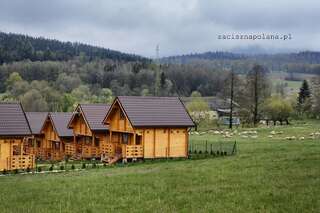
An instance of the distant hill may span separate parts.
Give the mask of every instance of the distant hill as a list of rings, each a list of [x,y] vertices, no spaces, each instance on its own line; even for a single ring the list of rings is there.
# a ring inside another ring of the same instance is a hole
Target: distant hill
[[[25,35],[9,33],[0,32],[0,64],[5,63],[16,61],[26,60],[37,61],[44,61],[48,60],[55,61],[66,61],[78,56],[87,57],[85,58],[89,60],[98,59],[109,59],[117,61],[148,61],[149,59],[137,55],[124,53],[117,51],[99,47],[89,45],[76,42],[62,42],[57,40],[42,38],[44,37],[33,37]]]
[[[195,53],[191,54],[180,55],[167,57],[160,59],[165,63],[179,63],[183,64],[187,63],[192,62],[196,59],[203,60],[239,60],[243,59],[255,61],[259,62],[260,61],[267,62],[265,61],[270,61],[286,63],[303,63],[316,64],[320,64],[320,52],[312,51],[306,51],[295,53],[289,53],[267,54],[246,54],[227,52],[216,51],[216,52]]]

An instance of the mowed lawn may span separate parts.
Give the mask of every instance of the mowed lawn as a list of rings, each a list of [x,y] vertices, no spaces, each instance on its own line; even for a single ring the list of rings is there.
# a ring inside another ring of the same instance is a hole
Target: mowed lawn
[[[138,163],[134,165],[119,167],[93,169],[55,174],[20,175],[0,177],[0,212],[142,212],[320,212],[320,139],[292,140],[286,140],[281,138],[295,134],[297,136],[306,135],[319,129],[320,124],[310,123],[308,124],[298,124],[294,127],[281,127],[276,129],[285,132],[272,138],[266,138],[272,129],[266,128],[258,129],[258,137],[254,139],[237,137],[228,140],[238,140],[238,154],[234,156],[220,157],[205,159]],[[205,140],[220,141],[227,140],[220,136],[206,134],[201,136],[192,135],[190,139],[198,144]]]

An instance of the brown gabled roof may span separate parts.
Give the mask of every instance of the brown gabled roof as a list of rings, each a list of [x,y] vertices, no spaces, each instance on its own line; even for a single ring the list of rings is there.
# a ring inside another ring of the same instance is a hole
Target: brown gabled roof
[[[26,112],[26,115],[31,128],[32,134],[41,134],[41,129],[47,117],[48,113],[49,112]]]
[[[89,128],[94,131],[99,131],[108,130],[107,126],[102,123],[104,118],[109,110],[110,109],[110,105],[108,104],[80,104],[80,108],[81,108],[83,113],[86,120],[89,125]]]
[[[195,126],[191,118],[180,99],[177,97],[156,97],[144,96],[146,97],[138,96],[120,96],[115,99],[114,103],[118,100],[129,120],[134,127],[141,127],[154,126],[152,127],[160,126],[191,127]]]
[[[67,128],[67,126],[72,116],[72,113],[68,112],[50,112],[49,115],[49,117],[59,137],[71,137],[73,136],[73,132],[72,130]]]
[[[24,111],[20,103],[0,103],[0,136],[24,136],[31,135],[31,130]]]

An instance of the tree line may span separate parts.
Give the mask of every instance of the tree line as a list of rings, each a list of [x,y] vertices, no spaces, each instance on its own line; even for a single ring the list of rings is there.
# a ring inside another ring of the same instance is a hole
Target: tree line
[[[26,60],[37,61],[67,61],[72,59],[76,57],[81,57],[86,60],[90,61],[96,59],[109,59],[121,61],[138,61],[146,63],[150,62],[150,60],[144,57],[139,56],[134,54],[128,54],[113,50],[89,45],[76,42],[63,42],[53,39],[48,39],[41,37],[32,37],[30,36],[17,34],[0,32],[0,64],[4,63],[8,63],[16,61]]]

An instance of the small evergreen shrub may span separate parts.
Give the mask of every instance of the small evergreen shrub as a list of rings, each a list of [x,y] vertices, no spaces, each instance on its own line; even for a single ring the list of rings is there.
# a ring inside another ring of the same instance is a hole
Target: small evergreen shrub
[[[3,175],[6,175],[7,174],[7,170],[5,169],[3,169],[2,172]]]
[[[82,169],[85,169],[86,168],[86,164],[84,162],[82,165]]]
[[[75,165],[73,164],[72,163],[71,169],[74,170],[75,169]]]
[[[53,171],[53,166],[54,168],[53,164],[49,167],[49,171]]]
[[[28,173],[32,172],[31,171],[30,167],[27,167],[26,172]]]
[[[60,170],[64,170],[64,166],[62,164],[60,167]]]
[[[37,171],[40,172],[42,171],[42,168],[41,167],[37,167]]]
[[[96,163],[93,163],[92,166],[92,168],[96,168],[97,167]]]
[[[13,173],[16,174],[20,173],[19,172],[19,170],[18,169],[14,169]]]

